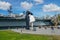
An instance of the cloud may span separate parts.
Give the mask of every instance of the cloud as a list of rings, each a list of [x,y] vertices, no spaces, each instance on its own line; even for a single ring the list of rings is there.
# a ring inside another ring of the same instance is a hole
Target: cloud
[[[37,3],[35,4],[41,4],[45,2],[42,0],[33,0]]]
[[[4,10],[8,10],[11,5],[10,3],[4,1],[0,1],[0,9]]]
[[[43,7],[43,11],[46,12],[51,12],[54,11],[52,12],[56,11],[60,11],[60,7],[58,5],[50,3],[51,4],[44,5]]]
[[[25,1],[26,2],[21,2],[21,7],[25,9],[26,10],[32,9],[30,8],[34,5],[31,3],[29,3]]]

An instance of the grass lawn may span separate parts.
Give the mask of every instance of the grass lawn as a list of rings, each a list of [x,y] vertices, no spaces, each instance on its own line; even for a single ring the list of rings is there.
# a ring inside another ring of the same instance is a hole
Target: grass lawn
[[[3,31],[5,30],[1,30],[0,33],[0,40],[60,40],[60,36],[55,36],[57,35],[53,36],[45,35],[41,35],[29,34],[22,34],[11,31],[7,30]]]

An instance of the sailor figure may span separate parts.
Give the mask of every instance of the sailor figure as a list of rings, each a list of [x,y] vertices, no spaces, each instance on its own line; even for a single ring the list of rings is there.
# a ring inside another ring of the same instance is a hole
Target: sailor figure
[[[26,29],[29,30],[29,13],[31,12],[27,11],[26,14],[26,18],[25,16],[26,22]]]

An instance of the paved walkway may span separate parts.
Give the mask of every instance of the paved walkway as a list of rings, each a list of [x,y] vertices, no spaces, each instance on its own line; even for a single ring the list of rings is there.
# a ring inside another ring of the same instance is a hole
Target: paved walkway
[[[53,30],[50,28],[44,29],[46,28],[40,28],[40,30],[37,26],[36,31],[23,29],[21,28],[15,29],[11,29],[12,31],[20,33],[25,33],[34,34],[38,34],[49,35],[60,35],[60,29],[54,28],[54,30]]]

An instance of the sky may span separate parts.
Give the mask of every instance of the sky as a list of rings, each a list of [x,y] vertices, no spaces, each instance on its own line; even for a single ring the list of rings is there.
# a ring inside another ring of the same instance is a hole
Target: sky
[[[48,15],[51,16],[58,14],[60,14],[60,0],[0,0],[0,14],[7,15],[8,15],[8,11],[6,10],[8,10],[10,6],[12,6],[12,10],[14,14],[18,14],[22,13],[22,12],[27,10],[31,11],[34,15],[35,16],[40,17]]]

